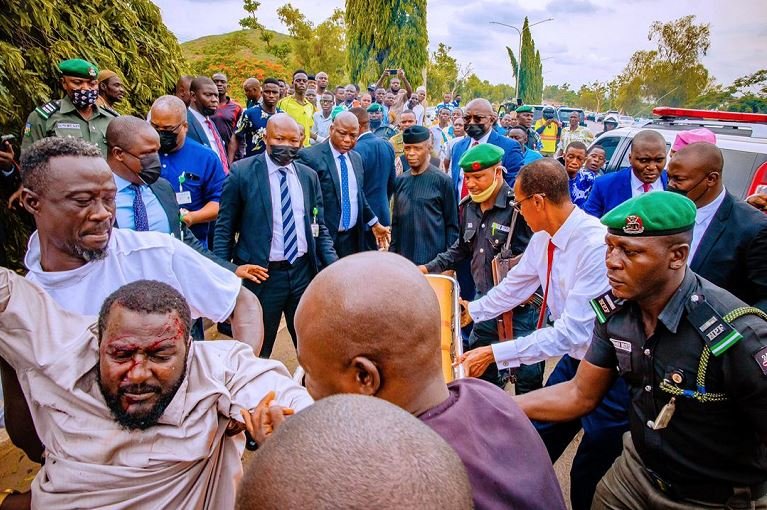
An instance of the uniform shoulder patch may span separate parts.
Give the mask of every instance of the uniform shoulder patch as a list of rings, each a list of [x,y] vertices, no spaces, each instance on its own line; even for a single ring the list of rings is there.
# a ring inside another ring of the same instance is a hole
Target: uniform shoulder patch
[[[46,120],[57,111],[60,109],[61,104],[60,100],[55,100],[47,103],[35,109],[39,116]]]
[[[119,117],[121,115],[116,111],[108,106],[99,106],[100,109],[115,117]]]
[[[742,339],[742,335],[730,325],[729,320],[725,320],[711,305],[702,295],[694,294],[690,298],[688,306],[687,320],[696,328],[698,333],[711,351],[713,355],[718,357]],[[728,319],[732,314],[727,314]]]
[[[609,318],[620,310],[625,303],[625,300],[617,298],[613,295],[612,291],[609,291],[604,294],[590,301],[591,308],[595,311],[596,317],[600,324],[606,323]]]
[[[753,356],[763,373],[763,374],[767,376],[767,347],[763,347],[763,348],[756,352]]]
[[[459,207],[464,205],[470,201],[471,201],[471,199],[470,195],[466,195],[463,199],[461,199],[459,203]]]

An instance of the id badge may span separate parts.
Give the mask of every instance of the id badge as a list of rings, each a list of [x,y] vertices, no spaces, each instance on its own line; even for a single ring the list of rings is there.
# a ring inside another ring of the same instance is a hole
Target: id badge
[[[312,237],[317,238],[319,237],[319,225],[316,223],[312,223],[311,226]]]
[[[183,191],[181,192],[177,192],[176,194],[176,198],[179,205],[181,205],[190,204],[192,201],[191,196],[191,192],[189,191]]]

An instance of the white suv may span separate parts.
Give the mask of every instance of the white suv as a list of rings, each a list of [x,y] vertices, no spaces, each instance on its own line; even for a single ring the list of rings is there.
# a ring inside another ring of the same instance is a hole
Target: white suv
[[[642,130],[649,129],[659,132],[665,139],[669,150],[678,132],[702,127],[706,127],[717,135],[717,145],[722,151],[724,158],[723,180],[727,189],[737,197],[743,198],[758,191],[767,193],[767,115],[683,109],[661,107],[653,109],[653,114],[659,117],[639,126],[623,127],[606,132],[593,142],[592,146],[601,146],[605,151],[606,157],[605,172],[609,173],[630,166],[628,159],[629,148],[635,134]]]

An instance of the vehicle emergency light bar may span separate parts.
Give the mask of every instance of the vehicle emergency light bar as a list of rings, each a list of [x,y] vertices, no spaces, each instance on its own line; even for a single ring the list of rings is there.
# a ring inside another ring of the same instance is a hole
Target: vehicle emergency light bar
[[[665,118],[677,118],[698,119],[720,121],[760,123],[767,123],[767,114],[761,114],[721,111],[691,109],[668,107],[657,107],[652,110],[652,114]]]

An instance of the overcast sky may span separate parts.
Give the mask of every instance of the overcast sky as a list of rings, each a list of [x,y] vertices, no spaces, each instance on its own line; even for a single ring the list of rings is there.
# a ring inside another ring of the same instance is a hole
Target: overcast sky
[[[551,17],[555,19],[532,28],[533,36],[542,55],[545,84],[569,83],[575,87],[597,80],[609,80],[621,71],[634,51],[653,47],[647,36],[649,26],[654,20],[667,21],[689,14],[696,14],[698,22],[711,23],[711,47],[703,62],[718,81],[726,84],[738,77],[767,66],[767,0],[633,0],[629,2],[614,0],[539,0],[534,7],[530,1],[516,0],[429,0],[427,25],[431,52],[441,42],[448,44],[461,66],[469,64],[479,77],[494,82],[514,83],[504,46],[509,45],[516,51],[518,40],[517,31],[488,23],[496,21],[520,27],[526,15],[531,23]],[[182,42],[206,35],[224,33],[239,29],[238,20],[245,15],[241,0],[152,0],[161,8],[164,21]],[[337,7],[343,7],[344,0],[290,0],[292,4],[315,22],[321,22]],[[284,0],[262,0],[257,16],[267,28],[286,33],[276,14],[276,9],[288,2]]]

